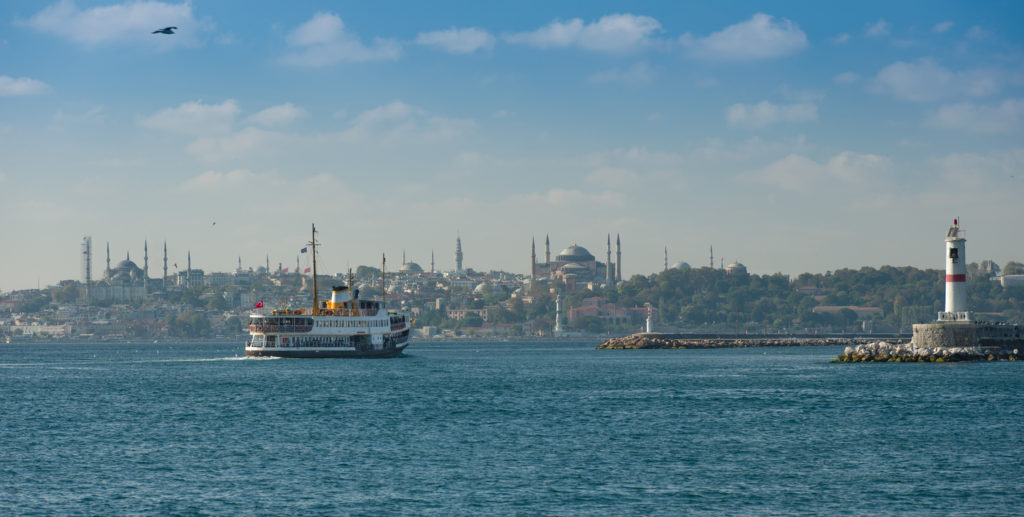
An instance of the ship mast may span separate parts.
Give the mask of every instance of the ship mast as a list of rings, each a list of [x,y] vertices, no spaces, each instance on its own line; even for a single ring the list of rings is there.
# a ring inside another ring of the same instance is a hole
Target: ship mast
[[[386,256],[383,252],[382,255],[382,307],[385,300],[386,296],[385,270],[386,264]]]
[[[312,224],[312,238],[310,245],[312,248],[312,255],[313,289],[313,306],[311,314],[315,316],[319,314],[319,306],[317,284],[316,246],[317,244],[315,236],[316,235],[315,224]]]

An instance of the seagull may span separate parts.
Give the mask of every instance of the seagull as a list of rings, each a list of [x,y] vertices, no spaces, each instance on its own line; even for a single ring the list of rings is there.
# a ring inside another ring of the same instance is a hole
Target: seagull
[[[167,34],[175,34],[174,30],[178,29],[178,27],[170,26],[172,27],[167,27],[153,31],[152,34],[158,34],[156,33]]]

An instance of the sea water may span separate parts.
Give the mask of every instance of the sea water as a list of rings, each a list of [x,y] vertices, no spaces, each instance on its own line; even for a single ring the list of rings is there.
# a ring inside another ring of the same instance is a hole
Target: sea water
[[[816,347],[706,350],[594,350],[595,343],[414,342],[402,357],[384,360],[242,359],[242,344],[0,344],[0,514],[67,514],[468,515],[519,514],[542,515],[899,514],[1019,515],[1024,507],[1024,363],[892,364],[830,364],[841,349]]]

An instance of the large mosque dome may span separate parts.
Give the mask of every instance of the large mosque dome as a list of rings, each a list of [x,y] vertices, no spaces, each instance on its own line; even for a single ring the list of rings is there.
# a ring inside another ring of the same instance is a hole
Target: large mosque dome
[[[682,270],[691,269],[691,266],[686,262],[684,260],[673,265],[672,268]]]
[[[595,258],[589,251],[578,245],[574,244],[563,250],[557,255],[556,260],[562,262],[586,262],[595,260]]]
[[[401,266],[400,271],[410,273],[422,273],[423,271],[421,266],[414,262],[406,262]]]

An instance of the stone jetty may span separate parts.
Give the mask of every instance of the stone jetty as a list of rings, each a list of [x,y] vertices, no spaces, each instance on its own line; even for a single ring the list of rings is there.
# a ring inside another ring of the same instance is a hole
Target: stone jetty
[[[690,336],[674,334],[652,333],[639,333],[628,336],[608,339],[596,348],[601,349],[705,349],[728,348],[766,347],[817,346],[833,346],[866,344],[878,338],[840,337],[794,337],[744,336],[728,337]]]
[[[907,343],[899,343],[895,344],[882,341],[846,347],[843,352],[832,362],[955,362],[970,361],[1021,360],[1022,356],[1018,348],[1011,349],[999,346],[973,346],[953,347],[949,346],[927,347],[922,347]]]

